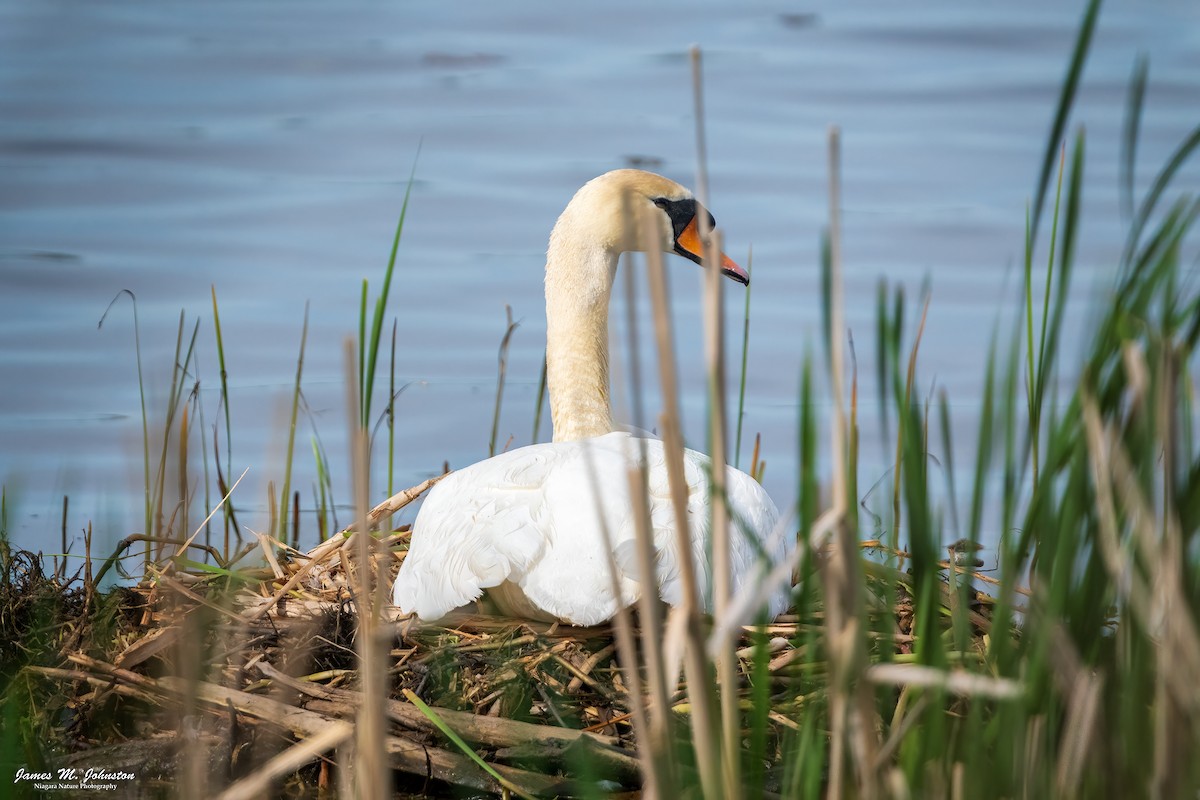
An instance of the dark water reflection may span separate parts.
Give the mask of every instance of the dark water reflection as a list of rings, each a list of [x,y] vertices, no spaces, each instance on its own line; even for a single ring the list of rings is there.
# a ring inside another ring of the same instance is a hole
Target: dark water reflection
[[[303,391],[313,414],[302,424],[295,479],[307,507],[314,475],[308,440],[315,426],[339,472],[345,463],[341,343],[355,329],[362,277],[377,287],[417,146],[422,146],[392,303],[400,349],[396,488],[485,454],[505,303],[522,322],[513,342],[500,438],[528,442],[544,333],[540,280],[546,236],[558,212],[579,183],[637,157],[690,185],[694,161],[687,46],[704,45],[712,204],[736,258],[753,244],[755,285],[746,427],[763,434],[768,488],[783,505],[793,496],[797,381],[802,355],[820,352],[817,252],[825,211],[824,132],[835,121],[844,129],[847,320],[856,338],[863,400],[874,399],[874,305],[880,277],[916,296],[927,279],[934,293],[922,347],[921,394],[944,386],[953,402],[959,487],[967,486],[985,352],[998,319],[1003,330],[1017,294],[1024,213],[1080,11],[1069,4],[1022,2],[995,8],[961,4],[705,3],[649,8],[627,1],[556,14],[537,4],[20,2],[4,0],[0,6],[0,466],[20,544],[56,550],[62,493],[71,494],[70,532],[94,519],[100,551],[141,526],[141,426],[130,305],[122,299],[101,330],[96,322],[121,288],[137,293],[151,416],[161,419],[181,308],[187,336],[199,318],[198,367],[207,440],[217,417],[218,379],[209,287],[218,293],[232,397],[234,471],[251,470],[235,501],[252,527],[265,528],[266,481],[281,479],[287,407],[306,303],[311,315]],[[1137,51],[1151,56],[1151,83],[1139,157],[1139,187],[1197,120],[1200,100],[1200,8],[1193,2],[1123,3],[1105,9],[1075,117],[1088,131],[1087,195],[1074,328],[1103,288],[1121,244],[1117,151],[1125,87]],[[699,272],[680,262],[672,272],[689,439],[703,446]],[[864,416],[864,487],[883,475],[890,458],[870,405]],[[740,294],[730,291],[729,319],[740,320]],[[1199,172],[1192,166],[1181,179],[1194,188]]]

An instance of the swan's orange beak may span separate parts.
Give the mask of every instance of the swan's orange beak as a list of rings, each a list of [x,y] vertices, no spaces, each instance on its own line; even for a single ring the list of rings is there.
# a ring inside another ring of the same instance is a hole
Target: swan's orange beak
[[[704,250],[704,246],[699,235],[696,217],[693,217],[676,239],[676,251],[698,263],[702,263]],[[722,274],[744,285],[749,285],[749,274],[723,252],[720,254]]]

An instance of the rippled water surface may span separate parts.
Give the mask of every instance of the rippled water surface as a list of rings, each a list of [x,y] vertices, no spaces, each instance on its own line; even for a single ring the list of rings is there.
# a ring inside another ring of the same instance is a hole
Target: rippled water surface
[[[250,527],[266,528],[267,480],[281,481],[290,397],[307,306],[308,332],[295,485],[310,508],[315,430],[340,476],[347,464],[342,341],[356,330],[362,279],[377,290],[414,160],[416,173],[389,310],[397,336],[396,489],[486,455],[506,304],[521,325],[512,338],[499,439],[528,443],[545,332],[541,282],[546,234],[576,187],[598,173],[636,161],[692,185],[696,162],[687,46],[703,45],[712,208],[738,260],[753,246],[754,289],[745,429],[762,433],[767,487],[782,506],[794,496],[797,376],[804,353],[821,353],[817,256],[826,203],[825,135],[834,122],[843,128],[847,316],[859,355],[864,405],[874,396],[874,308],[878,280],[904,285],[911,298],[928,279],[933,297],[921,350],[921,394],[944,386],[955,410],[956,465],[968,464],[987,344],[1016,299],[1025,212],[1080,13],[1075,3],[696,3],[647,6],[622,0],[582,8],[534,3],[339,2],[0,2],[0,474],[18,544],[57,551],[65,493],[71,539],[91,520],[100,552],[142,526],[142,436],[132,306],[124,296],[98,329],[107,304],[125,288],[136,294],[151,426],[162,420],[181,312],[185,341],[199,321],[196,350],[202,417],[191,419],[210,455],[220,396],[210,286],[218,297],[230,389],[234,472],[250,469],[234,500]],[[1110,3],[1102,17],[1074,118],[1088,130],[1087,197],[1074,311],[1077,331],[1119,253],[1118,151],[1125,87],[1138,51],[1152,64],[1137,175],[1140,188],[1200,117],[1200,6],[1192,2]],[[674,307],[689,441],[704,447],[699,270],[673,258]],[[884,475],[887,451],[870,405],[864,416],[864,487]],[[728,320],[740,330],[742,290],[728,284]],[[205,460],[199,435],[192,438],[189,477],[198,482]],[[1200,173],[1192,166],[1180,179],[1194,190]]]

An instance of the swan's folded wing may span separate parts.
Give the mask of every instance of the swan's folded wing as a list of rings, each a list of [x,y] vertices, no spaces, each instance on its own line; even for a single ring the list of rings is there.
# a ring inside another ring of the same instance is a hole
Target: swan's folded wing
[[[631,546],[634,528],[627,484],[632,452],[627,434],[615,433],[583,441],[528,446],[471,466],[444,479],[428,496],[415,522],[411,544],[394,586],[394,602],[401,610],[431,621],[479,597],[484,590],[508,582],[536,607],[553,616],[583,626],[609,619],[619,607],[635,600],[642,585],[625,571],[635,562]],[[615,566],[618,592],[614,592],[612,570]]]
[[[449,475],[429,493],[414,524],[411,545],[394,585],[393,602],[405,613],[416,612],[421,619],[434,620],[458,607],[479,598],[483,590],[510,579],[517,580],[543,553],[547,543],[537,521],[544,514],[543,489],[547,477],[554,468],[555,452],[547,446],[538,444],[480,462]]]
[[[637,564],[629,475],[644,449],[648,474],[651,532],[657,553],[655,575],[661,597],[674,605],[682,601],[674,515],[662,443],[617,432],[587,440],[530,446],[475,464],[443,480],[429,495],[416,520],[410,547],[394,586],[394,601],[401,609],[431,621],[479,597],[485,589],[511,583],[536,608],[573,624],[590,625],[611,618],[620,607],[634,602],[647,585]],[[764,546],[778,515],[766,492],[748,476],[730,469],[726,482],[734,520],[731,551],[735,591],[743,582],[757,580],[779,551],[764,558]],[[706,607],[710,599],[708,458],[686,450],[684,464],[692,561]],[[788,604],[786,591],[771,599],[770,609],[773,616]]]

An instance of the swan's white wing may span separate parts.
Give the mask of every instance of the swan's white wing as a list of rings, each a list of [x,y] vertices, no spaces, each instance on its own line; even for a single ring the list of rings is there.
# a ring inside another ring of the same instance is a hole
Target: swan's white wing
[[[618,608],[609,573],[610,560],[601,522],[609,527],[615,554],[627,553],[621,542],[634,536],[625,474],[628,464],[621,441],[630,438],[622,433],[589,440],[532,445],[480,462],[448,476],[430,492],[414,524],[410,548],[394,586],[394,603],[406,612],[416,612],[422,619],[434,619],[481,596],[483,590],[508,581],[518,586],[532,603],[553,616],[585,626],[610,618]],[[637,584],[620,574],[624,604],[636,599]]]
[[[520,449],[477,463],[449,475],[430,491],[415,521],[409,550],[393,588],[393,602],[405,612],[416,612],[422,619],[435,619],[460,606],[477,599],[485,588],[498,585],[537,560],[547,545],[538,520],[545,515],[543,487],[547,476],[555,469],[559,453],[552,446],[540,445]]]
[[[585,626],[611,618],[620,606],[635,602],[641,589],[634,546],[635,529],[627,473],[645,445],[652,534],[658,553],[656,572],[661,597],[676,605],[683,598],[675,547],[674,517],[662,444],[656,440],[640,440],[619,432],[586,440],[528,446],[476,464],[447,477],[431,491],[414,524],[412,543],[394,587],[395,604],[425,619],[434,619],[479,597],[483,590],[507,581],[519,587],[529,601],[552,616]],[[767,494],[748,475],[728,469],[727,486],[735,517],[747,524],[733,527],[734,586],[757,578],[761,549],[756,540],[766,541],[778,515]],[[685,465],[693,559],[704,598],[710,596],[708,567],[709,535],[707,456],[686,450]],[[609,570],[616,563],[621,598],[615,597]],[[786,607],[786,593],[771,601],[772,616]]]

